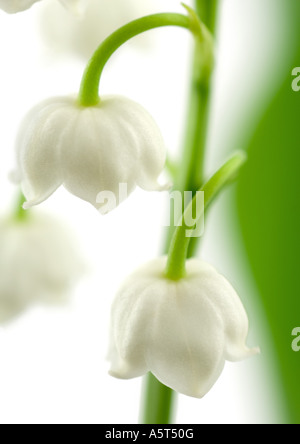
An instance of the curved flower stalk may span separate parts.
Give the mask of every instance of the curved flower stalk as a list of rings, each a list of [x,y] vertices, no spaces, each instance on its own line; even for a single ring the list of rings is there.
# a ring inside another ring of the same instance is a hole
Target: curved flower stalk
[[[40,0],[0,0],[0,8],[6,12],[11,14],[20,12],[29,9],[33,4],[42,1]],[[74,13],[80,15],[83,11],[88,0],[60,0],[61,3]]]
[[[92,55],[99,43],[115,30],[131,20],[150,13],[155,9],[155,4],[158,4],[157,0],[89,0],[86,6],[85,12],[80,16],[76,16],[63,11],[58,2],[53,1],[46,3],[40,10],[39,20],[38,24],[40,29],[41,36],[49,48],[53,48],[56,54],[61,53],[74,54],[86,60]],[[148,39],[142,41],[148,44]]]
[[[0,221],[0,323],[9,321],[29,307],[38,304],[60,304],[66,301],[66,295],[82,274],[83,262],[77,249],[73,239],[63,225],[57,221],[46,216],[30,214],[29,217],[16,219],[9,218]]]
[[[160,131],[147,111],[141,106],[126,98],[117,96],[99,97],[99,86],[102,73],[107,61],[116,50],[130,39],[148,30],[165,26],[179,26],[192,32],[204,54],[203,64],[209,69],[211,62],[211,38],[208,31],[190,8],[186,8],[189,15],[170,13],[147,16],[129,23],[108,37],[98,48],[91,59],[84,73],[78,97],[62,97],[49,99],[36,106],[26,117],[21,128],[17,142],[17,155],[18,167],[14,177],[21,182],[22,189],[27,201],[23,208],[28,208],[44,201],[61,185],[65,186],[70,192],[93,205],[103,213],[110,211],[121,202],[138,186],[146,190],[163,190],[169,188],[169,184],[159,185],[157,181],[166,161],[166,149]],[[120,191],[120,185],[126,185],[125,190]]]
[[[149,371],[162,383],[180,393],[194,397],[201,398],[210,390],[220,375],[226,361],[239,361],[259,352],[257,348],[249,349],[245,344],[248,332],[248,319],[244,308],[237,294],[229,282],[210,265],[197,259],[191,259],[186,262],[187,275],[178,281],[167,279],[164,273],[167,261],[167,257],[161,257],[147,264],[129,277],[117,295],[112,309],[111,326],[111,340],[109,354],[111,364],[110,375],[126,379],[144,375]]]

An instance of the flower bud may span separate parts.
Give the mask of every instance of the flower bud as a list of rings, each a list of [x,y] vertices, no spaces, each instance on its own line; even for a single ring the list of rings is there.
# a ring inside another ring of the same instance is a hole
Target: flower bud
[[[166,258],[159,258],[147,264],[129,277],[117,295],[112,308],[109,359],[111,363],[110,374],[118,378],[131,378],[143,375],[150,371],[159,381],[176,391],[192,397],[201,398],[208,392],[220,376],[226,360],[237,361],[258,353],[258,349],[249,349],[245,344],[248,332],[248,318],[240,299],[228,281],[210,265],[197,259],[191,259],[186,262],[187,276],[179,281],[165,279]]]
[[[23,208],[29,208],[44,201],[62,184],[73,194],[90,203],[104,213],[113,209],[107,205],[104,199],[99,198],[100,193],[113,193],[117,205],[138,186],[146,190],[161,190],[169,187],[158,185],[157,179],[164,167],[166,156],[166,149],[160,131],[150,115],[142,106],[126,98],[115,96],[103,97],[97,106],[80,107],[74,97],[53,98],[43,102],[34,108],[25,119],[21,128],[17,142],[18,167],[15,176],[21,183],[27,202]],[[126,184],[126,193],[120,193],[120,184]]]

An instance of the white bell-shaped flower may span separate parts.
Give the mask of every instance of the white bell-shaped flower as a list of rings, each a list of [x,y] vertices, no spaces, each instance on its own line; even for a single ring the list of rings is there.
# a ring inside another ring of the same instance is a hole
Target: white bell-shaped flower
[[[40,0],[0,0],[0,8],[6,12],[11,14],[23,11],[29,9],[33,4],[42,1]],[[87,0],[60,0],[61,3],[69,9],[76,14],[80,14],[83,12],[85,4],[86,4]]]
[[[60,53],[72,53],[84,58],[85,61],[90,57],[102,41],[118,28],[133,20],[152,13],[158,12],[160,0],[89,0],[86,6],[85,12],[79,16],[63,11],[57,1],[46,2],[40,10],[38,25],[42,36],[47,46],[55,50],[55,54]],[[138,43],[142,42],[148,44],[150,40],[147,34],[138,39]],[[133,44],[137,44],[137,39],[134,39]]]
[[[178,392],[194,397],[201,398],[209,391],[220,375],[226,360],[231,361],[241,360],[258,352],[258,349],[249,349],[245,344],[248,332],[248,319],[244,308],[237,294],[227,280],[208,264],[196,259],[191,259],[186,262],[187,276],[179,281],[165,279],[166,258],[159,258],[144,266],[129,277],[117,295],[112,308],[111,327],[111,340],[108,358],[111,363],[110,375],[125,379],[140,376],[150,372],[162,383]]]
[[[34,108],[26,117],[21,128],[17,142],[18,169],[13,177],[21,182],[23,191],[27,201],[23,208],[28,208],[44,201],[62,184],[72,193],[82,199],[89,202],[103,213],[110,211],[138,186],[146,190],[165,190],[169,185],[159,186],[157,179],[164,167],[166,156],[166,149],[159,129],[152,118],[142,106],[126,98],[117,96],[103,97],[98,105],[89,107],[80,107],[74,97],[53,98],[43,102]],[[111,195],[115,198],[110,200]]]
[[[0,226],[0,323],[7,322],[30,306],[37,304],[60,304],[66,301],[69,291],[81,275],[85,266],[75,242],[67,229],[60,223],[47,216],[38,216],[30,214],[26,220],[19,221],[13,219],[1,220]]]

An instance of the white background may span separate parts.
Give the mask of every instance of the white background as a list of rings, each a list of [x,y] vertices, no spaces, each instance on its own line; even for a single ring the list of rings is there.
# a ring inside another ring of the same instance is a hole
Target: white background
[[[110,304],[121,281],[140,264],[159,254],[167,195],[137,190],[128,200],[112,213],[102,218],[91,206],[61,189],[36,210],[55,214],[72,228],[91,271],[71,295],[69,305],[55,309],[34,307],[12,323],[0,328],[0,423],[7,424],[137,423],[142,380],[120,381],[108,376],[108,364],[105,359],[107,345]],[[274,0],[223,0],[220,17],[220,30],[218,38],[216,83],[207,169],[210,173],[225,160],[229,147],[236,148],[234,134],[247,121],[249,113],[263,91],[271,92],[283,74],[276,55],[288,37],[284,32],[285,18]],[[85,61],[63,51],[56,55],[56,50],[44,44],[39,29],[43,6],[56,0],[45,0],[25,13],[9,16],[0,11],[0,165],[1,215],[8,212],[17,191],[7,178],[14,165],[14,141],[19,122],[28,109],[38,101],[49,96],[77,92]],[[145,38],[120,50],[108,65],[103,76],[102,92],[123,94],[143,104],[152,114],[160,126],[169,150],[175,156],[179,150],[182,137],[192,39],[183,29],[155,30]],[[255,423],[280,421],[278,399],[268,385],[269,379],[262,352],[260,356],[239,364],[228,364],[216,385],[203,400],[179,396],[177,423]],[[251,322],[249,346],[266,344],[267,331],[259,326],[260,310],[251,303],[254,287],[248,276],[242,276],[236,266],[228,237],[229,223],[223,215],[226,199],[222,196],[207,222],[201,257],[213,264],[231,280],[245,301]],[[145,13],[164,11],[183,11],[177,0],[157,0],[145,4]],[[117,12],[118,1],[110,0],[111,7]],[[262,107],[252,122],[259,118]],[[142,0],[136,0],[141,10]]]

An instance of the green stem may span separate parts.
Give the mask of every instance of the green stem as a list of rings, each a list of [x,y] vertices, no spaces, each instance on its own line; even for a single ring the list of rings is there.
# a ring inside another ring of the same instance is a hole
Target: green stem
[[[203,182],[204,176],[204,159],[207,135],[208,126],[211,85],[211,76],[209,76],[207,82],[203,81],[202,67],[199,59],[200,55],[198,47],[196,45],[194,54],[190,95],[187,117],[183,164],[180,177],[178,179],[178,187],[181,191],[188,190],[194,193]],[[214,33],[218,0],[195,0],[195,8],[198,15],[204,22],[211,32]]]
[[[152,373],[148,373],[144,381],[143,404],[143,408],[141,414],[141,423],[146,424],[168,424],[172,423],[172,419],[174,415],[175,407],[175,392],[169,388],[159,382]]]
[[[234,181],[237,177],[238,173],[245,162],[247,157],[245,153],[241,151],[235,154],[213,175],[199,191],[204,193],[204,207],[202,212],[197,217],[194,226],[187,225],[186,221],[191,219],[190,215],[193,214],[193,210],[196,206],[197,194],[186,208],[184,212],[180,223],[174,233],[169,251],[168,260],[166,270],[166,278],[174,280],[179,280],[185,276],[186,272],[186,268],[185,267],[189,244],[190,244],[191,238],[186,235],[187,230],[193,230],[204,215],[203,213],[208,207],[219,193],[225,186]]]
[[[180,170],[174,185],[174,189],[179,191],[183,194],[186,191],[191,191],[193,196],[204,181],[204,160],[207,137],[210,108],[211,90],[211,75],[203,76],[203,64],[201,60],[201,52],[196,44],[193,59],[189,100],[187,110],[187,116],[182,158],[180,164]],[[218,0],[198,0],[196,3],[196,9],[205,24],[212,33],[215,29],[215,15],[217,10]],[[174,226],[171,226],[168,232],[164,252],[167,254],[174,231]],[[190,250],[192,249],[196,252],[197,239],[196,238],[191,241]]]
[[[26,201],[26,199],[21,191],[20,193],[17,200],[16,208],[14,212],[14,219],[21,222],[27,219],[30,213],[30,211],[26,210],[23,209],[23,205]]]
[[[203,184],[203,173],[204,153],[207,135],[209,108],[211,88],[210,82],[207,78],[203,77],[202,66],[199,62],[198,48],[195,48],[191,83],[191,87],[188,110],[185,139],[183,147],[182,159],[180,163],[180,175],[175,182],[175,189],[184,193],[184,191],[195,191]],[[169,424],[173,422],[173,416],[175,396],[175,392],[161,384],[150,372],[145,379],[143,401],[142,422],[148,424]],[[215,27],[215,19],[219,0],[195,0],[196,10],[202,21],[213,34]],[[163,250],[163,254],[167,254],[169,249],[174,230],[174,226],[170,226],[168,232]],[[188,257],[190,253],[192,247],[194,254],[196,250],[196,243],[193,238],[191,242]]]
[[[132,38],[149,30],[167,26],[175,26],[187,29],[199,37],[199,41],[203,41],[206,36],[205,31],[201,26],[194,11],[186,7],[188,14],[187,16],[175,13],[165,13],[150,15],[133,21],[122,27],[109,36],[97,49],[89,62],[82,79],[78,100],[79,106],[95,106],[100,102],[99,93],[99,88],[102,72],[107,62],[115,51]]]
[[[199,17],[201,17],[201,18],[212,33],[215,33],[215,28],[217,16],[217,12],[219,4],[219,0],[195,0],[195,10]]]
[[[211,91],[211,84],[207,85],[206,92],[203,87],[197,86],[197,78],[196,74],[198,69],[196,56],[195,55],[193,69],[194,77],[194,81],[192,81],[190,97],[190,115],[187,117],[192,119],[187,123],[186,144],[186,152],[190,151],[190,169],[186,175],[186,183],[183,182],[183,186],[195,193],[198,188],[204,183],[204,170],[205,152],[207,137],[209,120]],[[219,0],[195,0],[195,7],[197,14],[201,17],[205,17],[205,24],[214,36],[216,26],[218,6],[219,6]],[[187,257],[194,257],[197,253],[200,238],[194,236],[190,242]],[[198,147],[196,136],[198,131]],[[171,237],[169,237],[168,242],[171,243]]]
[[[178,173],[179,169],[179,165],[172,159],[168,156],[167,155],[165,166],[166,171],[167,171],[172,179],[173,180],[175,179]]]

